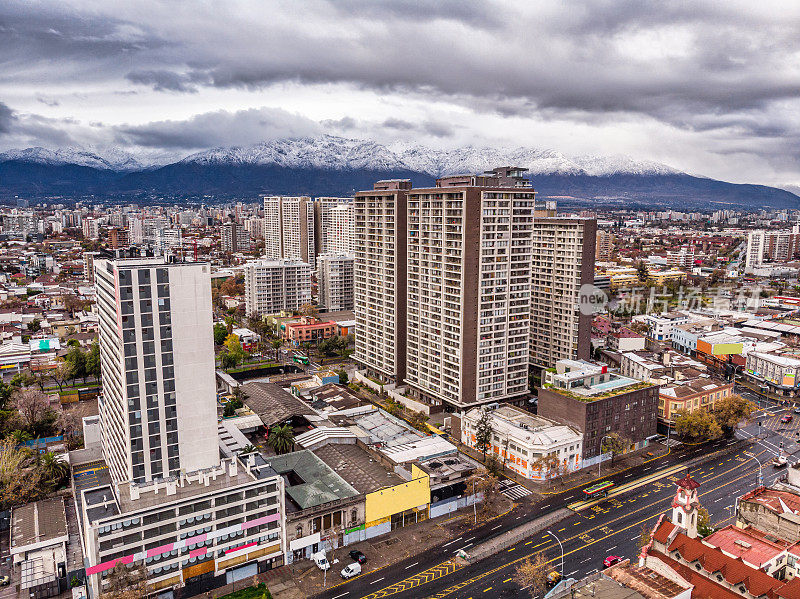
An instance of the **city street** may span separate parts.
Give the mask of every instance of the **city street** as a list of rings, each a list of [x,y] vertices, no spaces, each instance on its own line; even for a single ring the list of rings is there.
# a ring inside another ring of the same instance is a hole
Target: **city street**
[[[785,473],[786,469],[776,469],[769,463],[783,445],[791,464],[800,459],[800,446],[795,441],[800,422],[781,424],[781,417],[792,412],[792,407],[771,406],[756,413],[750,423],[736,433],[737,440],[723,440],[707,445],[678,447],[667,456],[603,480],[613,480],[619,489],[600,501],[583,502],[581,489],[568,490],[532,506],[526,497],[521,497],[515,510],[429,552],[423,558],[419,556],[341,584],[317,596],[328,599],[396,597],[400,599],[423,597],[451,597],[456,598],[517,596],[520,588],[513,581],[515,565],[537,552],[543,551],[555,569],[561,570],[561,552],[557,540],[543,531],[481,561],[461,568],[450,560],[460,548],[468,553],[473,546],[504,534],[525,522],[568,505],[575,513],[551,528],[563,545],[565,577],[580,578],[600,568],[605,557],[612,555],[635,559],[643,529],[651,529],[659,515],[668,511],[675,489],[674,482],[686,473],[677,465],[720,450],[722,454],[692,469],[691,474],[701,485],[700,500],[710,514],[712,526],[719,527],[732,523],[735,498],[758,485],[760,464],[765,484],[769,484]]]

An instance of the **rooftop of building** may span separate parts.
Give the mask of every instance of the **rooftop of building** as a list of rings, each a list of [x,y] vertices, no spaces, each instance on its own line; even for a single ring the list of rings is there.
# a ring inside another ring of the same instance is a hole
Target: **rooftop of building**
[[[608,577],[623,585],[627,589],[633,590],[646,599],[673,599],[686,591],[690,586],[684,586],[660,574],[649,568],[630,564],[629,560],[625,560],[603,571],[603,575]]]
[[[739,502],[751,502],[760,505],[776,514],[800,516],[800,494],[780,489],[765,487],[760,487],[747,493],[740,498]]]
[[[648,551],[675,570],[690,582],[695,583],[697,577],[713,584],[715,589],[723,588],[710,579],[712,575],[720,574],[725,582],[731,585],[744,586],[752,596],[759,597],[775,592],[787,583],[778,580],[759,569],[746,564],[741,558],[726,555],[721,549],[708,545],[698,538],[690,538],[683,530],[667,520],[663,520],[652,535],[654,540],[667,548],[669,555],[654,549]],[[707,596],[722,597],[728,596],[714,592]],[[696,562],[697,567],[686,566]],[[677,560],[671,555],[680,556]],[[696,590],[703,592],[701,588]]]
[[[571,427],[531,413],[514,406],[503,404],[489,412],[493,419],[492,425],[494,429],[504,434],[510,435],[522,442],[535,446],[549,446],[557,444],[578,441],[582,440],[582,434],[577,430]],[[474,408],[466,413],[465,418],[476,421],[480,418],[482,408]]]
[[[47,543],[49,541],[55,542],[66,541],[68,537],[67,521],[64,501],[62,497],[54,497],[30,503],[12,509],[11,524],[11,553],[23,552],[26,547]]]
[[[287,511],[296,511],[311,508],[320,505],[357,496],[360,493],[311,450],[301,450],[278,456],[263,457],[264,461],[284,479],[286,497],[292,501],[287,503]]]
[[[783,553],[792,544],[787,541],[780,539],[748,526],[743,528],[732,526],[727,526],[702,539],[705,543],[718,548],[727,554],[739,558],[753,567],[760,569]]]
[[[788,356],[778,354],[761,352],[751,352],[747,355],[756,358],[771,362],[777,365],[796,368],[800,366],[800,359],[793,358]]]
[[[659,392],[662,396],[674,397],[679,399],[683,397],[689,397],[694,395],[713,392],[720,389],[733,386],[733,382],[729,382],[719,378],[706,375],[701,375],[696,378],[671,382],[660,387]]]
[[[384,467],[370,451],[355,443],[328,443],[312,452],[360,493],[365,494],[389,486],[401,483],[403,479],[392,471]]]
[[[654,352],[641,350],[635,351],[623,352],[623,356],[648,370],[655,370],[689,366],[701,370],[705,370],[705,365],[683,354],[670,350],[663,352]]]
[[[312,409],[289,392],[275,384],[269,383],[251,382],[243,385],[242,389],[246,396],[244,404],[260,417],[264,425],[268,427],[284,422],[294,417],[299,416],[316,415]]]
[[[639,381],[635,379],[610,372],[605,364],[597,364],[583,360],[559,360],[555,367],[545,371],[545,382],[542,388],[585,402],[591,402],[653,386],[652,383]]]
[[[311,394],[313,399],[312,407],[323,411],[328,410],[339,411],[362,405],[366,405],[366,403],[343,386],[332,383],[328,383],[313,390]]]

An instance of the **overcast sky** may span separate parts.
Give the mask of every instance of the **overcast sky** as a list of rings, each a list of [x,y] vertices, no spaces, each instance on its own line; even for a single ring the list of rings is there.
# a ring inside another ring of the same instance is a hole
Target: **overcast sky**
[[[219,145],[248,145],[266,139],[327,133],[386,142],[406,141],[447,148],[472,145],[549,147],[570,154],[623,154],[664,163],[694,173],[739,182],[800,185],[800,2],[599,0],[517,1],[440,0],[429,4],[410,0],[162,1],[65,0],[53,2],[1,0],[0,5],[0,148],[118,145],[128,150],[182,154]]]

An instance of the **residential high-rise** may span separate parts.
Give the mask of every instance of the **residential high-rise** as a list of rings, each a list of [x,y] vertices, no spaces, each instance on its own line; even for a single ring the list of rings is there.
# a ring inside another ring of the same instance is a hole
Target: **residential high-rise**
[[[82,225],[82,230],[84,238],[88,239],[95,240],[99,238],[99,224],[96,218],[87,217],[83,220]]]
[[[354,257],[350,255],[323,254],[317,257],[317,272],[319,303],[321,307],[328,311],[354,310]]]
[[[161,259],[95,260],[95,277],[100,328],[99,338],[104,386],[100,412],[103,429],[103,452],[113,480],[142,482],[215,466],[220,462],[217,447],[202,440],[215,437],[217,427],[211,306],[210,268],[206,263],[167,264]]]
[[[204,263],[177,264],[154,258],[125,260],[95,260],[103,391],[99,404],[102,460],[97,460],[94,447],[87,446],[89,462],[73,461],[75,500],[78,508],[87,582],[94,598],[108,590],[108,574],[116,564],[140,564],[146,571],[148,591],[163,593],[177,587],[186,587],[186,597],[226,583],[224,573],[239,580],[281,565],[286,552],[284,483],[281,477],[252,454],[247,461],[229,453],[222,459],[221,428],[228,444],[236,441],[243,448],[247,438],[217,422],[212,327],[210,267]]]
[[[120,249],[128,246],[128,231],[123,228],[115,227],[110,229],[108,233],[109,237],[109,244],[112,249]]]
[[[334,254],[338,255],[349,254],[353,252],[354,221],[354,205],[353,198],[320,197],[314,200],[316,232],[317,254]]]
[[[250,316],[258,315],[273,314],[283,311],[293,311],[312,301],[311,288],[311,265],[297,260],[274,260],[262,259],[244,263],[245,294],[246,314]]]
[[[800,257],[800,226],[794,225],[791,231],[775,231],[755,230],[748,233],[745,261],[746,271],[762,266],[765,262],[776,263],[784,263]]]
[[[301,197],[268,196],[264,198],[264,228],[265,250],[264,257],[272,259],[279,259],[300,260],[309,264],[315,264],[315,229],[314,208],[311,199],[305,196]]]
[[[239,238],[243,233],[241,225],[234,222],[225,222],[221,228],[221,242],[220,240],[221,251],[226,254],[231,254],[240,251],[239,242]]]
[[[243,223],[244,230],[248,232],[252,238],[257,239],[264,239],[264,218],[253,218],[245,219]]]
[[[611,261],[613,255],[614,243],[615,238],[613,234],[598,228],[596,236],[596,241],[595,260],[599,262],[606,262]]]
[[[581,310],[581,286],[594,283],[595,243],[598,222],[594,219],[574,217],[548,217],[537,218],[533,230],[533,253],[531,279],[530,357],[533,365],[544,368],[552,367],[559,359],[590,359],[592,315],[588,310]]]
[[[408,194],[408,249],[407,368],[405,380],[411,396],[430,404],[462,408],[481,403],[518,398],[528,392],[528,373],[531,296],[531,259],[535,204],[535,192],[521,176],[524,169],[505,167],[480,176],[443,178],[432,188],[411,190]]]
[[[373,190],[357,192],[354,202],[354,305],[357,331],[354,359],[368,375],[386,382],[399,383],[404,379],[406,370],[406,351],[407,221],[406,196],[411,187],[411,180],[386,180],[375,183]]]

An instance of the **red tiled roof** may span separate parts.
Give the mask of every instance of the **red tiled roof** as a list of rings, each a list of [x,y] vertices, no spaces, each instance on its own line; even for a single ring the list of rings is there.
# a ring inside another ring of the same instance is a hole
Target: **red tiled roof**
[[[728,526],[717,531],[704,539],[704,542],[720,549],[726,553],[734,556],[757,568],[761,568],[782,553],[791,543],[775,539],[767,539],[765,533],[751,527],[739,528],[735,526]]]
[[[702,567],[702,571],[696,571],[694,567],[687,567],[688,570],[702,577],[708,576],[713,577],[720,575],[730,584],[744,586],[753,595],[758,597],[769,593],[768,597],[776,597],[773,591],[785,584],[762,571],[744,564],[741,559],[730,557],[726,555],[719,549],[705,545],[701,540],[690,538],[681,531],[676,536],[668,548],[670,554],[677,551],[681,560],[690,563],[697,561]]]
[[[685,477],[677,482],[677,486],[690,490],[694,490],[700,487],[700,483],[696,482],[688,473]]]
[[[677,527],[668,520],[663,520],[661,523],[652,535],[654,540],[664,545],[668,544],[670,537]]]
[[[658,559],[668,566],[684,579],[693,585],[692,597],[720,599],[741,599],[741,595],[734,592],[697,572],[692,568],[677,561],[657,551],[650,551],[649,555]]]

